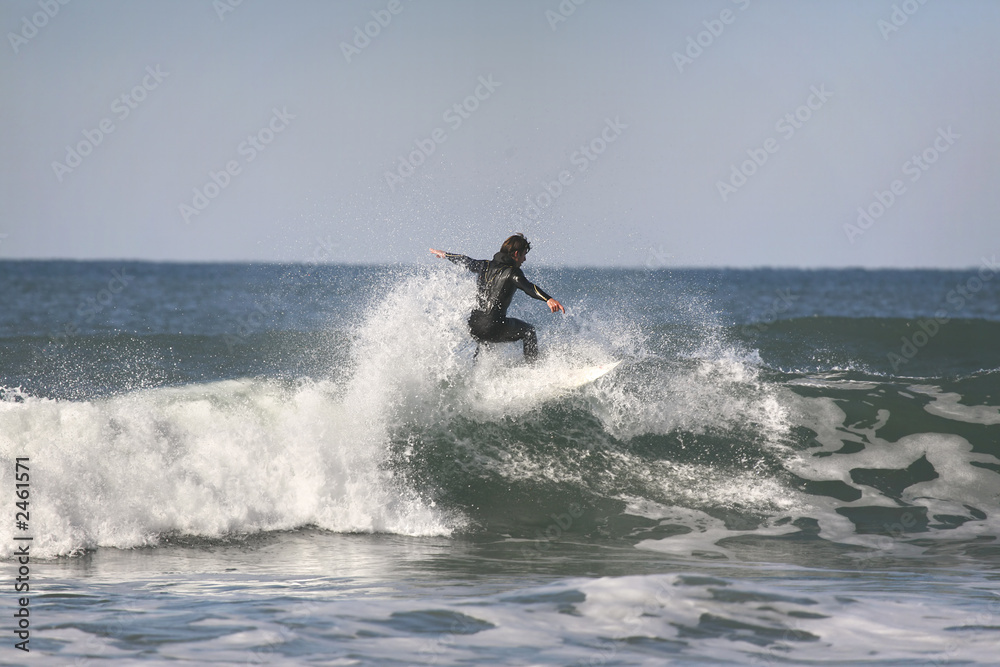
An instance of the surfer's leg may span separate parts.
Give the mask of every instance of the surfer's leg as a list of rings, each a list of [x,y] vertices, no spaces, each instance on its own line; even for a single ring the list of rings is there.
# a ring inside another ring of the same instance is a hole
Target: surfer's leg
[[[500,333],[503,341],[514,342],[512,341],[522,340],[525,359],[529,361],[533,361],[537,358],[538,352],[537,338],[535,330],[531,324],[515,318],[506,318]]]
[[[490,321],[477,312],[473,312],[468,321],[469,331],[472,338],[476,341],[477,345],[473,357],[474,362],[477,360],[481,350],[492,339]]]
[[[469,326],[472,337],[481,345],[486,345],[490,343],[523,341],[525,358],[531,362],[538,356],[537,338],[534,327],[530,324],[515,318],[506,318],[499,322],[487,319],[474,313],[469,320]]]

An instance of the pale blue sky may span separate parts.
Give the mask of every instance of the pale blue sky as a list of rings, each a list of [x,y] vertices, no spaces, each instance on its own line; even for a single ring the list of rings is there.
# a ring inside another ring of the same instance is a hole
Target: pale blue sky
[[[988,0],[664,1],[379,0],[350,2],[245,0],[225,12],[230,0],[1,1],[0,21],[6,39],[0,49],[0,258],[426,262],[428,245],[488,257],[511,231],[527,232],[538,264],[644,266],[967,267],[1000,250],[1000,167],[1000,3]],[[374,35],[347,59],[342,48],[367,28]],[[856,230],[859,206],[881,215]],[[398,161],[424,146],[411,172]],[[90,154],[67,157],[67,145]]]

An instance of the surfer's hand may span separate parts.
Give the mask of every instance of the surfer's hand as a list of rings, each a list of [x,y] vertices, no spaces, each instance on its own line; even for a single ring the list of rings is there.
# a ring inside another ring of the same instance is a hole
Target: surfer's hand
[[[440,258],[445,258],[446,256],[446,252],[439,250],[431,248],[430,247],[430,252],[436,256]]]
[[[565,310],[561,303],[554,299],[555,298],[551,298],[546,302],[549,307],[551,312],[554,313],[558,311],[565,313]]]

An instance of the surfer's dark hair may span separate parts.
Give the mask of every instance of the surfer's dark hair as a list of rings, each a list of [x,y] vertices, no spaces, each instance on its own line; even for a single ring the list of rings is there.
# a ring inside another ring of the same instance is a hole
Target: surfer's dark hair
[[[510,255],[512,255],[516,252],[522,252],[525,254],[530,250],[531,245],[522,233],[518,232],[506,239],[501,247],[501,251]]]

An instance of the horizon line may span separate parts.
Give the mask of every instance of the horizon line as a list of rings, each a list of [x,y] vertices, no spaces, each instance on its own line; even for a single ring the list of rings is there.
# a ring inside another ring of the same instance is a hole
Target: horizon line
[[[772,265],[689,265],[682,264],[651,267],[644,264],[601,265],[589,264],[554,264],[538,263],[528,268],[533,269],[628,270],[647,271],[651,272],[677,270],[781,270],[826,271],[840,270],[849,271],[957,271],[977,270],[981,263],[962,267],[928,266],[868,266],[854,265],[832,266]],[[210,260],[198,259],[75,258],[59,257],[0,257],[0,262],[37,262],[110,263],[202,265],[248,265],[323,266],[380,267],[425,266],[433,262],[393,261],[372,262],[291,260],[227,259]]]

